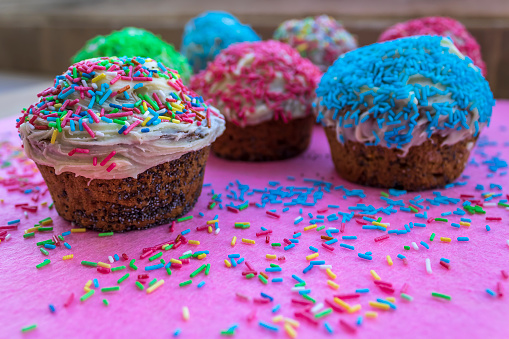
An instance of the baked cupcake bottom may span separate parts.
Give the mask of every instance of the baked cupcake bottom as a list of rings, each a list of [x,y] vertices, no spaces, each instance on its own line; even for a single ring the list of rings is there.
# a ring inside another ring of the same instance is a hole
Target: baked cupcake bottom
[[[183,215],[192,209],[201,193],[206,161],[209,154],[210,146],[197,151],[188,153],[175,160],[155,166],[138,175],[137,179],[131,178],[104,180],[98,179],[93,180],[67,172],[56,175],[53,167],[37,164],[40,171],[49,189],[56,209],[60,216],[69,221],[75,222],[78,226],[101,231],[114,231],[119,232],[137,229],[141,229],[168,223]]]
[[[379,146],[366,146],[362,143],[347,141],[344,145],[337,141],[335,128],[328,126],[325,130],[330,145],[332,158],[336,169],[340,176],[349,181],[364,185],[385,188],[392,188],[413,191],[430,189],[444,186],[458,178],[463,171],[468,160],[471,150],[477,139],[473,137],[460,141],[453,145],[441,145],[444,138],[438,135],[434,135],[421,145],[411,147],[406,156],[402,157],[402,151],[395,149]]]
[[[308,117],[293,119],[287,123],[280,120],[276,121],[267,121],[260,124],[241,127],[227,121],[225,131],[212,145],[213,152],[219,157],[231,160],[250,161],[266,161],[281,160],[294,157],[305,151],[309,145],[312,132],[314,117],[309,115]]]

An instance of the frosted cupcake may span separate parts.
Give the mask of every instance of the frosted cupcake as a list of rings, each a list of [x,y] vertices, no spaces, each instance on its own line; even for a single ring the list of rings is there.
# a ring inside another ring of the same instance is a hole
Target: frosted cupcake
[[[151,59],[106,57],[82,61],[70,66],[66,72],[56,77],[52,86],[38,94],[39,101],[22,112],[17,124],[25,152],[37,165],[46,182],[58,212],[63,218],[80,226],[105,231],[120,231],[145,228],[166,223],[188,212],[195,204],[201,192],[204,170],[211,143],[224,131],[224,119],[218,110],[204,104],[203,100],[185,86],[176,72]]]
[[[279,160],[293,157],[305,151],[309,144],[313,124],[312,103],[315,97],[314,91],[321,72],[308,60],[303,58],[289,45],[275,41],[241,43],[232,45],[219,54],[217,58],[203,71],[192,77],[191,84],[192,89],[210,99],[213,104],[221,109],[226,119],[226,131],[216,142],[212,148],[215,154],[226,159],[252,161],[260,161]]]
[[[462,173],[470,153],[482,129],[489,124],[494,100],[488,84],[477,67],[460,53],[450,39],[436,36],[420,36],[369,45],[345,54],[324,74],[317,90],[319,111],[318,118],[324,126],[331,148],[332,157],[338,173],[349,181],[372,186],[410,190],[420,190],[443,186],[453,181]]]

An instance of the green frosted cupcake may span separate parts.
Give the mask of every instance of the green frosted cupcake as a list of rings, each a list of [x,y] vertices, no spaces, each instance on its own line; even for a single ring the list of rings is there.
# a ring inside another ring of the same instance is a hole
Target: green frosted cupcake
[[[110,34],[106,36],[99,35],[88,41],[83,48],[70,60],[74,63],[87,59],[98,57],[111,56],[116,56],[120,57],[124,56],[131,57],[138,56],[151,58],[161,62],[165,65],[178,71],[185,83],[189,80],[191,73],[191,69],[187,59],[181,54],[171,45],[152,33],[143,29],[131,27],[127,27],[118,31],[114,31]]]

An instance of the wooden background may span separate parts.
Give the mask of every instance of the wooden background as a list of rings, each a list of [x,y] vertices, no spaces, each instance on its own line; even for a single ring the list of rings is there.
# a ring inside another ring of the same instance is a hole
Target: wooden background
[[[179,47],[183,26],[192,17],[203,11],[212,9],[229,11],[251,26],[264,38],[270,38],[277,25],[284,20],[308,15],[327,14],[341,20],[352,33],[356,34],[361,45],[373,43],[385,28],[397,22],[421,16],[436,15],[451,16],[461,21],[479,41],[488,69],[488,80],[497,98],[509,98],[509,0],[252,0],[61,0],[0,0],[0,70],[48,74],[60,73],[68,66],[70,57],[89,39],[98,34],[105,34],[125,26],[135,26],[149,29]]]

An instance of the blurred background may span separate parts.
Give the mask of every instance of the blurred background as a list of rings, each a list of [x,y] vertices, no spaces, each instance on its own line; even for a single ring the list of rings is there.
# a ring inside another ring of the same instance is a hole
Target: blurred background
[[[181,42],[183,27],[188,20],[206,10],[224,10],[232,13],[244,23],[248,24],[265,39],[270,38],[278,25],[285,20],[313,15],[326,14],[342,21],[346,28],[357,36],[360,46],[375,42],[382,31],[395,23],[424,16],[449,16],[461,21],[481,45],[483,58],[487,65],[489,82],[496,98],[509,98],[509,0],[9,0],[8,0],[0,0],[0,103],[2,107],[0,115],[17,114],[19,109],[15,104],[26,99],[26,106],[35,99],[34,94],[47,86],[51,77],[64,71],[70,63],[70,59],[86,41],[99,34],[108,34],[113,30],[133,26],[150,30],[178,48]]]

